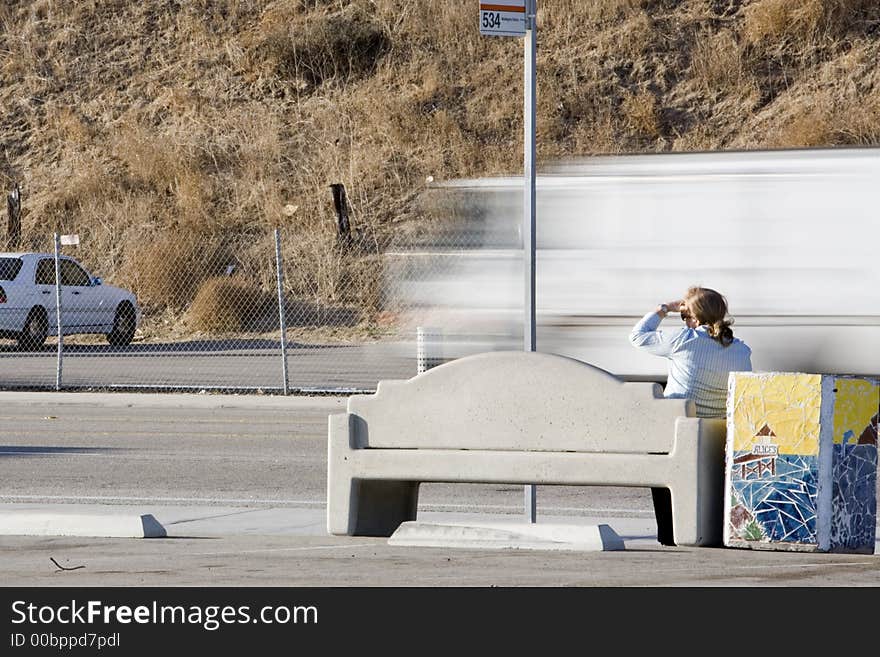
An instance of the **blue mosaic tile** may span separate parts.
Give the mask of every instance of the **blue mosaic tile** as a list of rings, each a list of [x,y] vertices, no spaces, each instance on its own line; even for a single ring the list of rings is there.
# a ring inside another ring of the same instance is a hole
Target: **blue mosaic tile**
[[[872,444],[846,444],[834,444],[833,457],[833,510],[831,528],[831,549],[853,550],[872,545],[876,537],[876,488],[877,446]]]
[[[776,475],[733,480],[733,507],[739,507],[737,516],[740,526],[735,529],[734,535],[751,540],[760,540],[816,544],[818,458],[799,455],[778,455],[776,459]],[[756,529],[760,529],[760,537],[755,533]]]

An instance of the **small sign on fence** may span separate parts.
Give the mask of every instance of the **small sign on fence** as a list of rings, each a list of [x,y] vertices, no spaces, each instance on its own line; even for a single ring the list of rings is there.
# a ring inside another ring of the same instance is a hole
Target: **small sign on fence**
[[[69,235],[60,235],[60,245],[79,245],[79,238],[78,234],[71,234]]]

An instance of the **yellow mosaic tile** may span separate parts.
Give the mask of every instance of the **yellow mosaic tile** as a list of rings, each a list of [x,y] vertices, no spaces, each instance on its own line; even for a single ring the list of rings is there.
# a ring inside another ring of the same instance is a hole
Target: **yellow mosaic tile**
[[[878,386],[875,381],[860,379],[850,379],[838,378],[834,384],[838,391],[836,395],[833,420],[833,443],[838,444],[856,444],[861,434],[870,423],[872,418],[878,411]]]
[[[732,409],[734,433],[733,438],[733,448],[738,451],[751,451],[753,446],[761,440],[768,440],[766,426],[771,431],[770,435],[780,454],[817,455],[819,450],[822,375],[790,373],[773,373],[765,376],[760,375],[736,376],[736,391]]]

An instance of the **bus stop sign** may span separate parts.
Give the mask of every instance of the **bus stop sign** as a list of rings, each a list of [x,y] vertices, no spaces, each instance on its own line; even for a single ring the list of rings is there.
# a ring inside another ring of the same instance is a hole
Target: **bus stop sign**
[[[526,0],[497,0],[493,2],[480,2],[480,34],[491,36],[509,36],[520,37],[525,36],[527,30],[526,9]]]

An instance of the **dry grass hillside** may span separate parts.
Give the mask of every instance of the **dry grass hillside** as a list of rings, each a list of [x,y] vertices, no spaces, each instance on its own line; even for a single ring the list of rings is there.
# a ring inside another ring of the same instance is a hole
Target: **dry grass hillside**
[[[430,175],[436,180],[522,171],[522,41],[479,35],[477,0],[147,0],[5,0],[0,6],[0,187],[23,184],[22,249],[50,250],[53,232],[78,233],[83,243],[75,254],[108,281],[134,289],[151,318],[187,318],[206,331],[247,330],[239,306],[269,303],[274,286],[274,227],[283,230],[287,295],[304,309],[347,307],[358,326],[372,326],[383,316],[378,284],[382,248],[403,226],[420,230],[419,200]],[[537,121],[538,162],[569,155],[873,144],[880,142],[880,4],[868,0],[539,0]],[[339,245],[330,187],[335,182],[346,186],[355,240],[346,248]],[[210,322],[222,307],[237,304],[230,321]],[[218,280],[230,263],[237,266],[234,280]],[[317,325],[321,312],[303,312]]]

